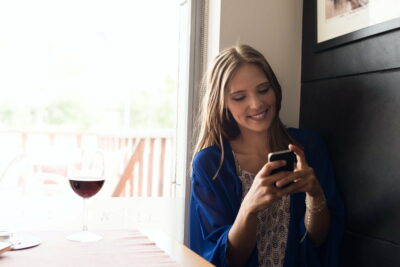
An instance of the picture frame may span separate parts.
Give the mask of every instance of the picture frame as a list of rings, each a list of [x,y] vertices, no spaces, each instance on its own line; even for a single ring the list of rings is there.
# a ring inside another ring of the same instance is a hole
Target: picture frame
[[[372,36],[400,28],[400,1],[396,0],[315,0],[316,10],[316,32],[315,51],[319,52],[343,45]]]

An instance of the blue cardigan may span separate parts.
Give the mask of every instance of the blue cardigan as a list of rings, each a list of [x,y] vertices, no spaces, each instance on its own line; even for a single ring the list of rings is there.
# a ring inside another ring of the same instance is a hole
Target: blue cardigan
[[[190,207],[190,248],[207,260],[217,266],[228,266],[226,262],[226,256],[228,241],[228,233],[236,217],[241,204],[242,196],[242,185],[236,171],[235,163],[229,142],[224,142],[225,159],[218,175],[213,181],[212,178],[216,172],[221,158],[221,150],[215,145],[199,151],[195,156],[192,165],[192,187]],[[326,242],[320,248],[314,248],[307,237],[304,223],[305,205],[305,193],[291,194],[289,230],[285,256],[285,267],[318,266],[326,266],[333,267],[339,265],[339,248],[342,238],[344,226],[344,211],[342,202],[336,188],[334,176],[326,146],[322,139],[317,133],[307,130],[288,128],[289,134],[303,146],[308,164],[313,168],[316,176],[324,190],[331,216],[330,228]],[[246,266],[258,266],[258,258],[256,247],[247,262]]]

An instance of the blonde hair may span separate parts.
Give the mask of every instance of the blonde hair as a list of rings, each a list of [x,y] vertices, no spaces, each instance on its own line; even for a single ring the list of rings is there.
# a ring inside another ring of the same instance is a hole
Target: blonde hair
[[[298,144],[287,132],[285,127],[279,117],[279,113],[281,106],[282,94],[280,85],[273,71],[264,56],[259,52],[253,48],[247,45],[239,45],[222,50],[215,59],[211,67],[204,77],[202,84],[205,93],[203,100],[199,124],[200,127],[198,140],[195,148],[194,155],[202,149],[215,145],[219,147],[221,151],[221,160],[217,171],[213,178],[217,176],[224,159],[224,140],[233,140],[240,134],[240,130],[230,111],[226,107],[226,103],[225,96],[230,82],[233,76],[240,67],[245,64],[253,64],[260,68],[266,76],[270,82],[276,98],[276,115],[270,127],[269,143],[272,151],[286,149],[289,144]]]

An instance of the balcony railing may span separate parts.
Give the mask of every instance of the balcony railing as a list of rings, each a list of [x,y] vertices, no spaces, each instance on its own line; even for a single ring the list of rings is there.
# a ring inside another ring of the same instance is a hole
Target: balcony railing
[[[117,197],[122,196],[138,197],[171,196],[172,194],[174,152],[174,132],[168,130],[158,131],[136,132],[127,134],[99,133],[56,132],[42,131],[0,131],[0,145],[3,149],[0,153],[0,188],[6,186],[12,187],[22,194],[44,191],[48,195],[62,194],[64,190],[70,190],[69,188],[61,185],[67,184],[67,171],[68,161],[83,149],[98,149],[104,152],[105,158],[106,181],[107,189],[102,189],[105,194]]]

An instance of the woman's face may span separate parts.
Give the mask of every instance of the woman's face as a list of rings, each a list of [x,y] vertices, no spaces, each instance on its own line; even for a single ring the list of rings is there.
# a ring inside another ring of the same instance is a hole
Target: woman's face
[[[233,116],[240,129],[241,133],[245,131],[262,132],[269,129],[276,114],[276,97],[271,85],[266,76],[259,67],[253,64],[245,64],[239,68],[232,78],[231,82],[228,86],[227,96],[227,107]]]

